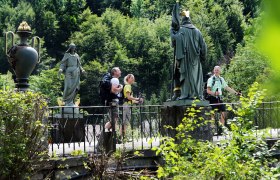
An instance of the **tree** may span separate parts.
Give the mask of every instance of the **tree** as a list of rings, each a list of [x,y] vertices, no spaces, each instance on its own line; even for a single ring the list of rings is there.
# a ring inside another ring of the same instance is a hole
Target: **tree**
[[[121,0],[123,1],[115,0],[87,0],[87,4],[92,12],[97,15],[100,16],[106,11],[106,8],[110,8],[118,10],[124,14],[125,15],[130,15],[130,10],[131,0]]]
[[[87,74],[87,77],[82,80],[81,85],[80,95],[81,99],[81,104],[86,106],[87,105],[103,105],[101,102],[99,95],[99,83],[101,80],[104,73],[108,72],[108,65],[104,64],[102,65],[100,62],[96,61],[91,61],[91,62],[87,64],[84,68]]]
[[[147,19],[130,18],[123,15],[118,11],[107,9],[105,13],[100,17],[88,13],[88,10],[85,10],[81,17],[85,20],[80,26],[81,31],[74,33],[69,41],[75,42],[78,46],[78,50],[81,54],[82,60],[85,64],[96,61],[103,65],[110,67],[116,66],[120,67],[124,76],[128,73],[133,73],[137,79],[138,85],[142,92],[146,93],[149,98],[153,92],[157,92],[159,87],[162,87],[168,79],[169,68],[171,63],[172,52],[169,41],[169,22],[164,19],[159,19],[154,22]]]
[[[270,67],[267,63],[267,59],[252,45],[247,45],[243,47],[239,45],[237,49],[237,53],[233,59],[232,58],[229,68],[226,70],[225,74],[227,75],[224,77],[228,80],[228,84],[234,88],[234,89],[242,91],[243,93],[247,93],[248,90],[251,85],[258,80],[262,82],[266,82],[266,79],[260,78],[264,73],[268,76],[269,76],[267,69]]]
[[[62,96],[63,88],[63,80],[59,79],[57,74],[58,72],[58,68],[54,68],[49,70],[44,70],[38,75],[34,75],[30,77],[30,89],[34,91],[35,92],[39,92],[43,94],[47,97],[48,97],[48,105],[52,106],[56,106],[57,104],[57,98],[61,97]]]
[[[172,8],[175,3],[175,1],[171,0],[161,1],[163,0],[132,0],[131,2],[130,11],[133,17],[137,17],[138,18],[142,17],[143,18],[147,18],[151,20],[154,20],[158,18],[163,15],[167,14],[171,14],[171,12]]]
[[[259,14],[261,2],[261,0],[239,0],[243,3],[244,7],[243,12],[244,16],[248,16],[252,18],[256,18]]]
[[[1,2],[0,13],[0,32],[3,36],[4,32],[11,31],[16,32],[16,30],[20,23],[24,20],[28,22],[31,27],[32,27],[35,18],[35,14],[32,7],[30,3],[23,1],[19,2],[14,8],[11,3],[7,1],[3,1],[5,2]],[[9,66],[7,59],[5,55],[4,48],[0,48],[0,73],[7,73]],[[1,47],[4,47],[4,37],[0,37],[0,43]],[[32,28],[33,32],[35,32],[34,28],[33,30]],[[9,43],[9,48],[11,47]]]
[[[225,73],[225,77],[228,81],[228,83],[236,89],[240,90],[246,94],[248,90],[253,83],[257,81],[260,83],[266,82],[269,78],[271,69],[266,56],[264,56],[257,46],[257,37],[261,30],[260,25],[263,18],[260,17],[250,21],[251,25],[246,27],[245,35],[245,39],[244,43],[237,46],[236,54],[232,59],[230,64]]]
[[[3,31],[10,30],[15,31],[16,27],[22,19],[26,19],[31,24],[34,34],[42,38],[43,48],[41,49],[42,55],[42,63],[35,69],[34,74],[39,74],[42,70],[53,68],[61,59],[70,42],[74,42],[77,46],[77,50],[82,60],[83,65],[88,65],[94,61],[98,62],[108,68],[115,66],[120,66],[125,76],[128,73],[134,73],[137,80],[138,88],[150,98],[153,93],[160,94],[162,91],[162,98],[171,83],[171,70],[173,49],[170,46],[170,38],[169,31],[170,25],[171,11],[175,1],[171,0],[164,1],[160,0],[126,0],[122,1],[112,0],[93,1],[85,0],[81,1],[75,0],[27,0],[23,1],[13,0],[6,0],[1,4],[0,11],[0,27]],[[257,16],[257,10],[259,7],[259,0],[242,0],[238,1],[230,0],[212,0],[208,1],[204,0],[181,0],[180,2],[182,9],[189,9],[191,13],[191,18],[193,23],[202,33],[208,47],[208,57],[206,61],[202,62],[204,74],[207,74],[216,64],[229,64],[232,58],[237,52],[240,56],[242,49],[245,45],[244,35],[248,33],[246,27],[251,25],[250,17],[243,15],[247,8]],[[0,55],[0,72],[6,73],[9,68],[3,49]],[[4,46],[4,39],[0,36],[0,45]],[[247,47],[246,51],[250,51]]]

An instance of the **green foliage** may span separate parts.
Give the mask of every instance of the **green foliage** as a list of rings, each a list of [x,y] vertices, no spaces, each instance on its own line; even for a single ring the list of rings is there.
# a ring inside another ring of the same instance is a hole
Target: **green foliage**
[[[204,68],[204,72],[210,71],[212,67],[218,63],[228,63],[229,59],[233,56],[234,52],[235,52],[236,44],[242,42],[244,34],[245,17],[242,12],[243,12],[243,8],[242,4],[238,1],[232,0],[225,1],[213,0],[209,1],[203,0],[184,0],[179,2],[182,6],[182,9],[186,9],[190,10],[191,17],[193,24],[201,30],[204,37],[208,46],[209,51],[208,56],[208,62],[203,62]],[[131,4],[131,12],[134,17],[144,17],[150,19],[160,19],[165,14],[172,14],[170,13],[175,2],[173,1],[163,1],[157,0],[153,1],[147,0],[133,0]]]
[[[229,68],[225,71],[225,77],[228,81],[228,84],[233,87],[237,90],[241,90],[245,95],[248,91],[250,86],[255,82],[263,83],[269,80],[271,68],[268,62],[268,58],[261,53],[256,45],[256,41],[258,34],[259,36],[260,29],[259,25],[264,17],[261,16],[251,21],[252,25],[247,27],[245,32],[246,32],[245,40],[244,45],[239,44],[237,47],[236,55],[231,61]]]
[[[63,54],[63,50],[64,48],[63,43],[65,43],[74,31],[79,31],[79,25],[81,22],[79,17],[85,8],[85,0],[65,0],[51,1],[41,0],[33,3],[32,4],[36,12],[35,27],[37,30],[38,36],[45,38],[46,45],[48,52],[51,56],[56,58],[57,60],[62,58]]]
[[[22,20],[26,20],[31,26],[35,35],[42,37],[43,46],[42,51],[42,62],[36,69],[35,74],[39,74],[41,71],[55,67],[56,63],[60,61],[69,43],[74,42],[77,46],[78,53],[81,57],[83,66],[88,65],[93,61],[99,62],[101,66],[105,66],[106,70],[114,66],[119,66],[125,76],[128,73],[133,73],[136,78],[139,91],[146,94],[149,100],[152,94],[156,94],[160,101],[165,101],[171,84],[172,60],[173,49],[170,46],[170,39],[169,32],[171,17],[171,11],[175,1],[173,0],[126,0],[122,1],[112,0],[92,1],[80,0],[58,0],[54,1],[40,0],[30,0],[22,1],[6,0],[2,2],[0,9],[0,27],[3,32],[9,30],[15,31],[17,26]],[[257,17],[260,1],[258,0],[242,0],[238,1],[232,0],[223,1],[219,0],[180,0],[183,9],[189,9],[191,12],[191,17],[193,24],[201,30],[208,47],[208,56],[207,61],[202,62],[204,74],[212,70],[214,65],[228,63],[234,55],[236,51],[237,44],[240,43],[237,49],[237,54],[242,53],[244,44],[243,37],[247,33],[246,37],[253,34],[244,28],[251,24],[250,17]],[[6,73],[9,67],[3,49],[1,49],[0,58],[0,72]],[[88,84],[84,84],[81,93],[92,93]],[[97,103],[97,99],[92,100],[81,100],[86,104]],[[4,47],[4,38],[0,36],[0,46]],[[97,77],[98,72],[93,77],[96,82],[102,77]],[[237,58],[242,59],[247,57],[242,54],[242,58]],[[249,45],[245,51],[249,51]],[[252,16],[245,16],[249,13]],[[41,91],[39,87],[37,91]]]
[[[247,97],[241,97],[239,107],[233,111],[236,116],[232,119],[230,125],[231,131],[226,132],[230,135],[230,139],[222,140],[217,144],[210,142],[200,141],[194,140],[191,136],[186,134],[202,123],[196,124],[204,119],[196,115],[202,110],[193,107],[187,109],[187,114],[180,125],[176,128],[177,132],[176,138],[182,142],[180,143],[176,143],[174,138],[167,137],[162,140],[162,145],[158,148],[154,148],[157,154],[161,154],[163,156],[166,163],[157,170],[157,177],[159,178],[188,179],[271,179],[276,178],[275,173],[277,173],[274,168],[271,167],[271,150],[268,149],[264,135],[256,135],[256,130],[252,127],[254,111],[262,101],[264,97],[264,91],[259,89],[259,85],[255,83],[250,90]]]
[[[102,66],[101,63],[100,63],[96,61],[91,61],[88,65],[84,66],[84,68],[87,74],[86,75],[87,78],[83,79],[81,83],[81,88],[80,92],[81,102],[82,105],[90,105],[94,104],[95,105],[100,104],[99,89],[99,82],[101,81],[103,74],[107,72],[108,70],[108,65],[106,65]]]
[[[279,32],[278,34],[280,27],[280,19],[279,21],[280,12],[279,14],[280,5],[279,1],[274,1],[276,0],[270,1],[267,0],[263,1],[265,4],[265,10],[262,14],[263,16],[263,20],[258,27],[261,29],[260,36],[260,37],[257,42],[259,49],[268,59],[270,64],[271,64],[272,74],[270,77],[269,82],[270,83],[266,84],[272,95],[278,94],[279,95],[280,90],[279,86],[280,80],[280,65],[279,60],[280,52],[279,54],[280,42],[279,44],[280,37]]]
[[[12,74],[10,73],[5,74],[7,75],[0,75],[0,89],[4,91],[9,90],[13,90],[15,86],[14,81],[12,78]]]
[[[131,0],[121,0],[123,1],[115,0],[90,0],[92,1],[87,1],[87,5],[93,13],[99,15],[97,16],[101,16],[101,15],[107,8],[111,8],[116,9],[122,12],[123,14],[128,15],[130,14],[130,10]]]
[[[156,94],[152,94],[150,99],[149,100],[147,99],[145,100],[145,104],[152,105],[158,105],[159,104],[159,100],[156,96]]]
[[[74,42],[78,45],[81,56],[82,62],[90,66],[93,61],[99,62],[101,66],[106,67],[105,71],[114,66],[118,66],[121,68],[123,76],[129,73],[134,73],[138,85],[139,91],[144,92],[149,98],[153,92],[157,92],[159,87],[163,87],[168,79],[169,69],[171,62],[172,50],[169,43],[169,33],[168,31],[170,22],[163,19],[159,19],[154,22],[147,19],[136,19],[123,16],[120,12],[111,9],[107,9],[100,18],[89,13],[89,10],[85,10],[81,17],[82,19],[86,19],[80,26],[81,31],[75,32],[72,36],[70,41]],[[101,78],[100,73],[96,72],[92,74],[97,83]],[[92,92],[92,87],[87,87],[91,92],[83,92],[87,94]],[[85,81],[91,81],[89,78]],[[94,101],[98,99],[90,99]],[[89,100],[85,103],[89,104]],[[88,83],[83,85],[89,85]]]
[[[59,79],[58,76],[58,69],[56,68],[48,70],[46,70],[41,72],[40,75],[35,75],[30,77],[30,89],[34,91],[35,92],[39,92],[43,94],[47,97],[48,97],[49,105],[52,106],[56,106],[57,104],[57,98],[62,96],[63,86],[63,80]]]
[[[244,7],[243,14],[247,16],[249,15],[249,16],[254,18],[257,17],[258,14],[260,10],[260,8],[259,8],[262,1],[260,0],[241,0],[241,1],[244,5]]]
[[[47,138],[47,132],[46,117],[47,103],[41,95],[30,92],[25,93],[9,91],[0,91],[0,167],[0,179],[22,179],[31,174],[43,159],[46,155],[48,149]]]
[[[232,59],[231,63],[228,69],[227,69],[225,78],[228,79],[228,83],[237,90],[241,90],[243,93],[247,93],[248,90],[251,85],[258,80],[260,82],[265,82],[269,76],[267,60],[262,54],[258,52],[256,48],[252,45],[248,45],[244,47],[238,47],[236,56]]]
[[[34,21],[35,15],[32,7],[30,3],[23,1],[19,2],[17,6],[13,7],[9,1],[3,1],[5,2],[1,2],[0,11],[0,34],[1,32],[0,39],[0,47],[1,45],[0,52],[0,73],[7,73],[8,69],[9,69],[9,65],[6,58],[5,53],[4,46],[4,40],[3,33],[8,31],[12,31],[15,32],[15,31],[22,20],[23,20],[27,21],[32,27],[32,22]]]
[[[55,37],[57,36],[59,27],[59,22],[56,17],[56,15],[54,12],[50,11],[42,11],[44,10],[40,11],[40,16],[36,19],[36,23],[38,23],[37,28],[37,33],[39,37],[44,37],[46,47],[48,47],[48,53],[51,55],[55,54],[54,49],[50,48],[49,47],[56,47],[57,45],[57,39],[53,37]]]
[[[14,6],[8,1],[2,3],[0,9],[0,11],[1,16],[0,17],[0,28],[2,32],[3,33],[8,30],[15,32],[15,31],[20,23],[24,20],[28,22],[31,27],[32,27],[35,17],[35,14],[31,4],[25,1],[21,1],[17,4]]]

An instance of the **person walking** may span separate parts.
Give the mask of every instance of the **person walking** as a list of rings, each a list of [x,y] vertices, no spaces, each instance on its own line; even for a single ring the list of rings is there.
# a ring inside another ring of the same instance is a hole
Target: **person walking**
[[[110,73],[106,73],[103,77],[101,82],[100,83],[100,95],[102,104],[106,105],[105,109],[108,106],[110,106],[108,113],[109,117],[110,120],[106,123],[104,128],[100,135],[98,135],[98,142],[96,146],[95,151],[97,153],[102,152],[102,149],[105,150],[105,153],[110,153],[114,150],[115,146],[115,142],[114,141],[116,133],[117,125],[119,114],[119,106],[118,108],[119,102],[119,95],[123,88],[124,87],[120,84],[119,79],[121,76],[121,71],[119,67],[113,67]],[[114,127],[116,128],[111,128]]]
[[[111,85],[111,88],[109,98],[107,104],[112,105],[112,102],[116,108],[112,108],[111,117],[113,113],[113,119],[115,120],[115,124],[117,124],[118,115],[118,111],[119,99],[120,94],[123,88],[123,85],[120,84],[119,79],[121,76],[121,71],[119,67],[113,67],[111,71],[111,75],[112,77],[110,81]],[[105,129],[109,131],[112,127],[112,120],[105,124]]]
[[[124,84],[123,93],[124,97],[123,112],[123,120],[122,125],[120,130],[121,132],[122,137],[124,137],[127,126],[129,124],[131,117],[131,106],[134,104],[138,104],[142,102],[144,100],[141,98],[137,98],[133,96],[132,88],[132,84],[135,82],[135,78],[133,74],[128,74],[124,79]]]
[[[227,82],[225,81],[223,77],[220,76],[221,72],[221,67],[219,66],[215,66],[213,72],[214,74],[208,79],[207,84],[207,93],[210,95],[209,100],[210,103],[213,110],[218,110],[216,111],[221,112],[220,123],[223,125],[225,125],[226,110],[226,106],[223,103],[222,96],[223,98],[223,91],[224,89],[233,94],[240,96],[241,94],[228,86]]]

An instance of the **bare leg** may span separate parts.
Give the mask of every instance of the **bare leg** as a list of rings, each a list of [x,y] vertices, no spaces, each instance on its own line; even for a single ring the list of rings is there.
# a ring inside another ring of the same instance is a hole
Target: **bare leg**
[[[107,130],[111,129],[111,122],[110,121],[105,124],[105,129],[109,129]]]
[[[216,115],[212,114],[211,115],[211,120],[214,121],[215,121],[215,117],[214,116]]]
[[[105,129],[111,130],[112,126],[110,121],[105,124]],[[116,119],[115,121],[115,131],[117,129],[118,125],[118,123]]]
[[[212,131],[214,134],[215,136],[218,132],[218,129],[219,125],[217,123],[216,119],[215,119],[217,111],[216,113],[215,111],[213,115],[211,112],[211,127]]]
[[[225,125],[226,112],[221,112],[221,117],[220,121],[223,126]]]
[[[125,134],[127,127],[124,123],[124,125],[120,127],[121,136],[124,137],[125,137]]]
[[[211,126],[214,127],[215,125],[215,115],[213,114],[211,114]]]
[[[125,134],[127,127],[128,122],[130,122],[131,116],[131,111],[132,111],[131,107],[128,106],[130,105],[125,104],[124,108],[123,109],[123,119],[122,124],[120,128],[120,132],[122,137],[124,138],[125,136]]]

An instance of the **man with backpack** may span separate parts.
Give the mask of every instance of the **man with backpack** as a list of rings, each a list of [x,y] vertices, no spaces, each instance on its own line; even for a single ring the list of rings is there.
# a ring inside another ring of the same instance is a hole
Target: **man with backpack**
[[[113,102],[119,103],[118,102],[119,97],[118,96],[122,90],[123,86],[119,83],[119,79],[121,76],[121,71],[119,67],[114,67],[113,69],[112,67],[111,73],[107,73],[103,75],[102,81],[101,81],[99,86],[100,90],[100,94],[101,102],[103,105],[108,106]]]
[[[103,75],[102,79],[99,84],[100,92],[101,103],[106,106],[110,106],[109,115],[110,121],[105,124],[105,128],[102,132],[99,138],[98,143],[96,148],[97,152],[100,152],[102,148],[105,149],[106,153],[108,153],[112,150],[114,145],[113,140],[114,132],[112,133],[113,128],[112,127],[116,126],[118,120],[118,116],[119,112],[118,113],[119,95],[123,88],[124,87],[120,84],[119,79],[121,76],[121,71],[119,67],[116,67],[112,68],[111,73],[107,73]]]
[[[225,89],[231,93],[236,95],[240,97],[241,93],[237,92],[233,89],[229,87],[223,77],[220,76],[221,72],[221,70],[220,66],[215,66],[213,71],[214,73],[214,75],[209,78],[207,82],[207,92],[209,95],[209,99],[212,109],[217,109],[221,114],[220,123],[223,125],[225,125],[226,107],[222,100],[222,93],[223,89]]]
[[[100,83],[100,92],[101,102],[106,106],[117,106],[119,103],[119,96],[123,88],[124,87],[120,84],[119,79],[121,76],[121,71],[119,67],[113,67],[110,74],[108,73],[104,75],[101,82]],[[113,112],[114,119],[116,119],[118,115],[118,111],[116,110],[119,108],[114,108]],[[107,129],[111,129],[111,121],[105,124],[105,128]]]

